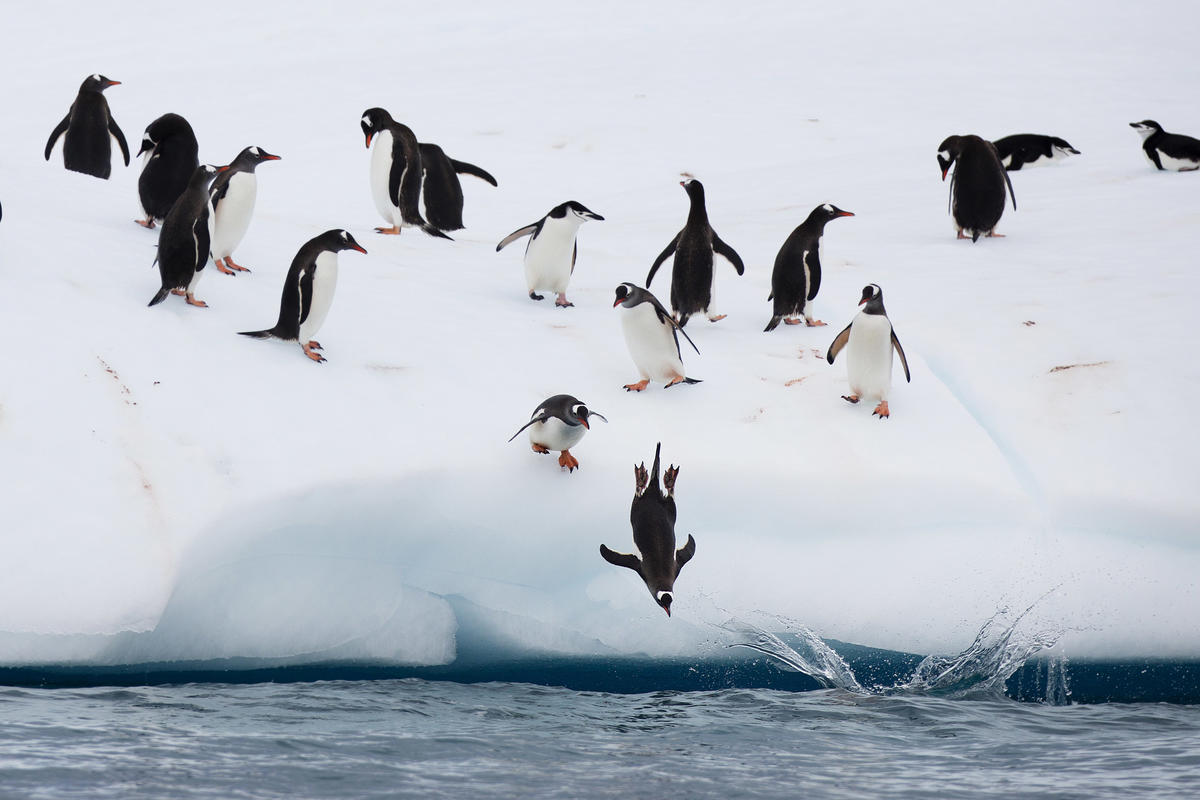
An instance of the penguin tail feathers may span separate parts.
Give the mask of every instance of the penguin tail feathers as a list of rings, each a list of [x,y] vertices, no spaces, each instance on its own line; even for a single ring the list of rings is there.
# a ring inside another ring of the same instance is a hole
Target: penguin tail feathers
[[[665,388],[669,389],[673,386],[684,384],[696,384],[704,381],[702,379],[698,379],[686,377],[681,380],[671,384],[667,385]]]
[[[658,490],[659,484],[661,441],[656,444],[656,450],[648,485],[653,485],[657,491]]]
[[[276,337],[275,329],[266,329],[266,330],[243,332],[238,332],[238,335],[248,336],[249,337],[259,339],[264,339]]]
[[[973,243],[976,243],[980,235],[980,231],[974,230],[971,237]]]
[[[773,316],[764,329],[764,332],[769,332],[774,330],[778,325],[783,318],[780,316]]]
[[[437,228],[427,223],[422,223],[420,226],[425,233],[436,238],[442,238],[453,241],[453,238]]]
[[[153,297],[148,304],[148,308],[160,303],[167,297],[171,288],[163,286]]]

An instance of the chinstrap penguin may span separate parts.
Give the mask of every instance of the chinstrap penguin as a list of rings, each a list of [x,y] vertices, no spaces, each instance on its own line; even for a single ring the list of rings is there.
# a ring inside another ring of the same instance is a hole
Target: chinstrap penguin
[[[662,483],[665,495],[659,485],[661,443],[657,443],[652,470],[647,474],[644,462],[635,467],[635,495],[631,504],[630,515],[634,543],[639,555],[615,552],[601,543],[600,554],[609,563],[631,569],[640,576],[658,605],[670,616],[674,583],[683,567],[695,555],[696,543],[689,533],[686,545],[676,551],[675,525],[677,514],[674,493],[679,467],[671,465],[663,476]]]
[[[665,382],[667,388],[680,383],[700,383],[699,379],[685,377],[678,337],[680,332],[698,354],[695,344],[652,293],[631,283],[626,282],[616,286],[613,308],[620,307],[623,334],[630,354],[641,377],[641,381],[623,386],[628,391],[643,391],[652,380]]]
[[[938,160],[944,182],[950,167],[955,166],[950,186],[950,207],[959,239],[970,238],[975,243],[981,235],[989,237],[1003,237],[994,230],[1004,211],[1006,187],[1016,211],[1015,195],[1007,172],[1001,164],[994,144],[975,135],[949,136],[939,147]]]
[[[713,312],[715,290],[714,253],[721,255],[732,264],[740,277],[744,272],[744,265],[739,255],[715,233],[709,222],[706,210],[703,184],[688,175],[680,183],[690,198],[690,211],[684,227],[653,262],[646,279],[647,289],[661,264],[674,253],[670,295],[671,305],[680,326],[684,326],[692,314],[704,312],[712,323],[724,319],[726,315]]]
[[[1062,160],[1072,155],[1077,155],[1081,153],[1062,138],[1052,136],[1032,134],[1017,134],[994,140],[993,144],[1004,168],[1009,171],[1018,171],[1024,166],[1040,166]]]
[[[565,295],[577,259],[577,236],[580,225],[589,220],[603,221],[603,217],[591,211],[576,201],[569,201],[555,207],[545,216],[536,222],[518,229],[501,240],[496,247],[497,252],[514,241],[528,235],[529,239],[524,256],[525,275],[529,297],[540,302],[543,298],[538,289],[556,293],[555,306],[564,308],[574,306]]]
[[[216,178],[210,188],[215,220],[212,247],[212,254],[216,268],[222,273],[233,275],[237,272],[249,272],[248,268],[236,264],[232,259],[232,252],[239,245],[247,230],[254,210],[257,190],[256,166],[267,161],[280,160],[280,156],[274,155],[256,146],[251,146],[243,149],[227,169]]]
[[[912,382],[904,351],[894,331],[884,308],[881,288],[874,284],[868,284],[863,290],[859,305],[864,306],[847,327],[839,333],[828,349],[827,360],[831,366],[842,348],[847,348],[846,364],[851,394],[842,396],[847,401],[856,405],[863,397],[880,401],[872,413],[884,419],[889,417],[888,395],[890,391],[893,360],[893,350],[899,356],[907,382]]]
[[[294,257],[283,285],[278,322],[270,329],[239,333],[254,338],[276,338],[287,341],[298,341],[308,358],[319,363],[327,360],[316,351],[324,348],[313,338],[324,321],[332,302],[338,275],[338,253],[344,250],[354,250],[366,254],[366,250],[360,246],[347,230],[332,229],[306,242]]]
[[[198,164],[198,143],[192,128],[185,118],[177,114],[167,113],[152,121],[145,130],[138,156],[143,156],[143,167],[138,182],[139,199],[146,218],[134,220],[145,228],[153,229],[156,221],[165,219],[175,201],[185,190]]]
[[[546,399],[534,411],[529,422],[522,426],[508,441],[510,442],[523,431],[528,429],[532,450],[537,453],[547,454],[554,450],[560,451],[558,464],[570,472],[579,467],[579,461],[568,451],[582,439],[586,431],[590,429],[590,418],[597,417],[604,421],[609,422],[603,415],[588,409],[585,404],[571,395],[559,394]]]
[[[59,137],[63,137],[62,155],[66,169],[108,179],[111,173],[111,137],[115,138],[121,150],[125,165],[129,166],[130,154],[124,134],[112,116],[106,99],[102,94],[107,88],[122,83],[94,73],[84,80],[67,114],[51,133],[45,148],[45,159],[49,161],[53,148]]]
[[[195,287],[210,256],[213,222],[212,206],[208,190],[209,183],[218,173],[229,168],[202,164],[194,170],[186,188],[173,205],[160,227],[157,260],[161,278],[161,288],[147,305],[153,306],[163,301],[169,293],[185,296],[187,304],[207,308],[207,303],[194,299]]]
[[[1189,136],[1165,132],[1159,124],[1151,119],[1138,122],[1129,123],[1143,138],[1143,150],[1147,158],[1158,170],[1169,171],[1194,171],[1200,168],[1200,140]]]
[[[434,227],[443,231],[461,230],[464,226],[463,219],[464,196],[458,174],[472,175],[494,186],[498,186],[496,179],[489,173],[475,165],[449,158],[439,145],[431,143],[418,143],[423,171],[422,188],[422,198],[426,219]]]
[[[839,217],[850,217],[854,214],[827,203],[816,207],[805,220],[785,240],[775,260],[772,276],[772,291],[768,298],[773,301],[773,315],[763,332],[773,331],[783,319],[787,325],[801,324],[801,316],[807,326],[822,326],[827,324],[814,318],[812,304],[820,288],[822,272],[820,259],[822,234],[828,222]]]
[[[450,239],[447,235],[429,223],[420,215],[419,204],[423,172],[419,146],[412,129],[395,121],[386,110],[376,107],[365,111],[360,121],[368,150],[374,141],[370,164],[370,179],[372,194],[379,212],[389,226],[375,228],[378,233],[398,235],[404,227],[418,227],[431,236]]]

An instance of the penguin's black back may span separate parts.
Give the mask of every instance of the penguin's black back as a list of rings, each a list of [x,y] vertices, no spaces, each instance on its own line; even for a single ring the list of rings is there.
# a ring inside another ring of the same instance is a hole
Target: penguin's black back
[[[677,237],[672,273],[671,300],[672,307],[683,320],[687,315],[701,312],[707,308],[711,300],[714,258],[713,249],[713,231],[707,215],[704,191],[699,181],[694,180],[685,185],[690,201],[689,216],[683,229]]]
[[[660,488],[659,476],[661,443],[656,448],[656,453],[647,488],[640,496],[635,496],[631,504],[630,519],[634,542],[642,557],[643,576],[653,592],[657,588],[670,588],[677,573],[674,528],[677,513],[674,499],[665,495]]]
[[[159,117],[147,127],[146,132],[156,142],[153,155],[146,164],[139,178],[138,184],[139,198],[146,213],[154,219],[165,219],[175,201],[185,190],[194,171],[198,165],[198,144],[192,128],[185,118],[177,114],[169,113]]]
[[[976,234],[984,234],[995,228],[1003,214],[1006,197],[1006,182],[1005,171],[993,145],[980,137],[974,135],[960,136],[960,148],[953,177],[953,216],[959,226]]]
[[[81,91],[70,111],[70,122],[64,139],[63,148],[64,165],[67,169],[106,179],[111,175],[111,144],[108,130],[110,111],[106,98],[98,91]]]
[[[203,167],[196,167],[186,188],[166,216],[160,230],[158,249],[158,262],[163,289],[186,288],[194,275],[208,260],[211,243],[208,228],[208,181],[212,178]]]
[[[807,300],[814,298],[820,286],[821,276],[821,266],[816,255],[825,226],[831,218],[824,210],[824,206],[818,206],[801,225],[797,226],[782,245],[774,263],[772,279],[773,316],[782,317],[802,313]],[[809,274],[806,280],[805,268],[805,254],[809,255]]]
[[[1008,162],[1005,168],[1009,171],[1019,171],[1023,165],[1032,163],[1042,158],[1052,159],[1056,145],[1065,149],[1074,150],[1065,140],[1058,137],[1034,134],[1015,134],[995,140],[993,144],[1002,163],[1008,158]]]
[[[423,190],[425,217],[428,222],[440,230],[458,230],[464,227],[462,217],[464,197],[460,181],[452,163],[440,146],[430,143],[419,143],[419,149],[423,171]]]

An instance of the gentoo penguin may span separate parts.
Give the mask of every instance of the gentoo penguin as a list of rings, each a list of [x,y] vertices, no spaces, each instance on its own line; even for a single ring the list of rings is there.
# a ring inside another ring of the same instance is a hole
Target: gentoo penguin
[[[879,402],[873,412],[882,419],[889,417],[888,397],[891,383],[893,352],[898,353],[907,381],[912,382],[904,351],[884,310],[881,288],[874,284],[868,284],[863,290],[859,305],[865,305],[852,321],[835,339],[828,350],[827,359],[832,366],[837,355],[843,348],[847,348],[847,369],[851,394],[842,397],[849,402],[857,404],[862,397],[878,398]]]
[[[256,146],[251,146],[243,149],[227,169],[216,178],[209,189],[214,209],[214,228],[212,246],[212,254],[216,268],[222,273],[234,275],[236,271],[248,272],[250,270],[233,262],[231,255],[244,236],[254,209],[257,189],[255,170],[258,165],[267,161],[280,160],[280,156],[274,155]]]
[[[635,467],[635,495],[631,505],[630,518],[635,546],[641,556],[616,552],[601,543],[600,554],[609,563],[634,570],[642,579],[658,605],[670,616],[674,583],[684,565],[694,556],[696,547],[695,539],[689,533],[686,545],[676,551],[675,525],[677,512],[673,493],[679,470],[677,466],[671,465],[663,476],[662,483],[666,490],[665,496],[659,485],[659,475],[661,443],[658,442],[651,472],[647,474],[644,462]]]
[[[201,274],[209,259],[213,227],[213,212],[207,187],[214,176],[228,168],[202,164],[194,170],[187,186],[169,211],[160,229],[157,260],[161,278],[161,288],[147,305],[152,306],[164,301],[168,293],[185,295],[187,304],[207,308],[207,303],[195,299],[194,290]]]
[[[715,289],[713,256],[714,252],[721,255],[731,263],[740,277],[744,272],[744,265],[738,254],[716,234],[709,222],[706,211],[704,189],[701,183],[686,174],[680,184],[688,194],[690,201],[689,215],[684,227],[655,260],[647,276],[646,283],[648,289],[659,266],[674,252],[670,300],[678,322],[681,328],[693,313],[705,313],[712,323],[724,319],[726,315],[711,311]]]
[[[1032,134],[1018,134],[997,139],[993,143],[1004,168],[1009,171],[1018,171],[1024,166],[1040,166],[1081,153],[1060,137]]]
[[[108,104],[102,93],[108,87],[121,84],[98,74],[93,74],[84,80],[67,114],[51,133],[45,148],[44,158],[48,161],[56,141],[65,134],[62,152],[66,169],[107,179],[111,172],[111,150],[110,135],[116,139],[127,167],[130,159],[128,147],[123,132],[112,117]]]
[[[473,175],[494,186],[498,185],[496,179],[489,173],[477,166],[449,158],[439,145],[431,143],[418,143],[423,171],[422,194],[426,220],[434,227],[442,231],[457,230],[464,228],[462,217],[464,202],[462,187],[457,174]]]
[[[417,226],[431,236],[450,239],[447,235],[425,221],[418,208],[423,173],[419,146],[415,136],[410,128],[393,120],[390,114],[382,108],[371,108],[364,112],[361,121],[367,148],[376,140],[370,163],[370,178],[372,194],[379,212],[390,226],[375,228],[378,233],[398,235],[403,227]]]
[[[143,156],[143,169],[138,181],[138,194],[146,219],[134,220],[145,228],[155,228],[155,220],[163,220],[180,194],[185,190],[198,164],[198,143],[192,128],[185,118],[177,114],[167,113],[156,119],[147,126],[137,155]]]
[[[577,254],[577,235],[580,225],[589,220],[601,220],[605,219],[574,200],[555,206],[544,218],[513,232],[500,241],[496,247],[497,252],[520,237],[530,236],[524,256],[525,274],[529,298],[540,301],[544,297],[537,290],[550,291],[556,294],[555,306],[560,307],[573,307],[566,297],[566,290],[575,266]]]
[[[950,204],[959,240],[970,237],[975,243],[980,235],[999,236],[994,230],[1003,213],[1005,200],[1005,185],[1016,211],[1015,196],[1007,172],[1001,164],[994,145],[975,135],[949,136],[939,147],[938,160],[944,181],[951,166],[955,165],[950,188]]]
[[[559,394],[546,399],[534,411],[529,422],[520,428],[508,441],[510,442],[524,430],[529,429],[529,438],[534,452],[546,454],[553,450],[560,450],[559,466],[567,468],[570,473],[579,466],[579,462],[568,450],[582,439],[585,432],[590,429],[589,419],[595,416],[608,423],[604,416],[587,408],[581,401],[571,395]]]
[[[1200,168],[1200,140],[1186,135],[1166,133],[1158,123],[1152,120],[1129,123],[1143,138],[1143,149],[1147,158],[1158,170],[1171,171],[1194,171]]]
[[[677,335],[681,332],[698,354],[698,349],[692,341],[654,295],[647,290],[626,282],[616,287],[614,306],[622,309],[621,319],[623,332],[629,352],[642,378],[639,382],[623,386],[628,391],[643,391],[652,380],[665,382],[667,388],[682,382],[695,384],[701,380],[685,377]]]
[[[801,225],[796,228],[785,241],[776,257],[772,275],[772,291],[768,298],[774,302],[773,315],[763,332],[773,331],[782,319],[789,325],[799,324],[801,314],[807,326],[822,326],[827,323],[814,319],[812,305],[821,285],[821,238],[826,224],[835,218],[855,215],[827,203],[816,207]]]
[[[278,320],[274,327],[259,331],[243,332],[239,334],[256,338],[277,338],[288,341],[298,341],[307,357],[319,363],[327,360],[316,351],[324,348],[313,338],[322,324],[330,308],[336,286],[338,271],[337,253],[344,250],[354,250],[366,254],[366,250],[360,246],[349,232],[339,229],[332,229],[306,242],[293,259],[283,286]]]

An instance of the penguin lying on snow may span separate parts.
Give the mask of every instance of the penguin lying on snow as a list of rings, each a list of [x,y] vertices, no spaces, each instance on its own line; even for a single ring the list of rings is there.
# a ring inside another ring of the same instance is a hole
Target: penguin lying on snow
[[[1200,140],[1184,135],[1165,132],[1159,124],[1151,119],[1129,124],[1143,137],[1143,149],[1147,158],[1158,170],[1169,171],[1194,171],[1200,168]]]
[[[974,135],[947,137],[939,147],[938,160],[944,181],[951,166],[955,166],[950,188],[950,204],[959,240],[970,237],[975,243],[980,236],[1003,237],[994,230],[1004,211],[1006,185],[1016,211],[1015,196],[1007,172],[1001,164],[994,144]]]
[[[155,228],[155,221],[165,219],[175,201],[185,190],[198,164],[198,143],[191,126],[185,118],[177,114],[167,113],[152,121],[145,130],[138,156],[143,156],[143,167],[138,182],[139,199],[146,219],[134,220],[147,229]]]
[[[431,143],[419,143],[419,151],[423,170],[422,195],[426,218],[431,225],[442,231],[457,230],[464,228],[462,217],[464,198],[461,184],[458,178],[459,174],[472,175],[494,186],[498,186],[496,179],[489,173],[475,165],[449,158],[439,145]]]
[[[677,334],[682,333],[698,354],[698,348],[666,310],[655,296],[646,290],[626,282],[616,288],[614,306],[622,309],[622,329],[629,352],[642,378],[639,382],[623,386],[628,391],[643,391],[651,380],[664,381],[667,388],[682,382],[694,384],[701,381],[685,376]]]
[[[332,229],[306,242],[293,259],[283,286],[278,321],[274,327],[266,330],[239,333],[254,338],[277,338],[288,341],[298,341],[307,357],[319,363],[327,360],[316,351],[324,348],[312,338],[320,328],[330,308],[336,287],[338,272],[337,252],[351,249],[365,254],[367,251],[358,244],[349,232],[341,229]]]
[[[520,428],[508,441],[510,442],[524,430],[529,429],[529,438],[534,452],[546,454],[553,450],[560,450],[559,466],[567,468],[570,473],[580,464],[568,450],[580,441],[590,428],[589,419],[595,416],[608,423],[604,416],[587,408],[581,401],[571,395],[559,394],[546,399],[534,411],[529,422]]]
[[[201,274],[209,259],[213,225],[212,207],[208,189],[209,183],[217,173],[229,168],[201,165],[194,170],[188,185],[173,205],[160,228],[157,261],[160,270],[161,288],[147,305],[153,306],[163,301],[169,293],[186,296],[186,303],[199,307],[207,307],[207,303],[195,299],[194,290]]]
[[[381,108],[372,108],[365,111],[360,121],[368,149],[375,142],[370,164],[370,179],[372,194],[379,212],[391,226],[375,228],[378,233],[398,235],[403,227],[418,227],[431,236],[447,239],[451,238],[426,221],[421,215],[418,207],[423,174],[420,150],[416,137],[410,128],[395,121],[387,111]]]
[[[994,140],[993,144],[1004,168],[1009,171],[1018,171],[1024,166],[1040,166],[1081,153],[1062,138],[1035,134],[1017,134]]]
[[[684,565],[695,555],[696,542],[689,533],[685,546],[676,551],[675,525],[677,513],[673,493],[679,470],[677,466],[670,466],[663,477],[662,483],[666,490],[665,496],[659,486],[659,475],[661,443],[657,443],[652,471],[647,475],[644,462],[635,467],[635,496],[631,504],[630,517],[634,542],[640,556],[612,551],[605,544],[600,544],[600,553],[605,560],[612,564],[628,568],[638,573],[659,606],[670,616],[674,583]]]
[[[603,221],[604,217],[594,213],[576,201],[568,201],[553,208],[543,218],[508,235],[496,245],[497,252],[512,242],[525,236],[530,236],[524,256],[525,274],[530,299],[541,301],[543,297],[536,290],[553,291],[556,295],[555,306],[566,308],[574,305],[566,299],[566,291],[577,259],[577,235],[580,225],[589,220]]]
[[[855,216],[849,212],[827,203],[815,208],[801,225],[797,227],[785,241],[776,258],[772,275],[772,291],[767,300],[774,300],[773,315],[763,332],[773,331],[782,319],[789,325],[800,324],[800,314],[808,326],[822,326],[827,324],[813,318],[812,303],[819,291],[821,280],[821,238],[826,224],[835,218]]]
[[[44,156],[48,162],[56,141],[63,136],[63,160],[66,169],[108,179],[111,173],[111,150],[110,135],[115,138],[122,152],[125,164],[129,165],[130,155],[124,134],[113,118],[103,91],[112,86],[121,84],[98,74],[93,74],[84,80],[67,114],[51,133],[46,145]]]
[[[267,161],[280,160],[280,156],[274,155],[256,146],[245,147],[230,165],[228,170],[219,175],[210,188],[215,218],[212,253],[217,269],[222,273],[234,275],[236,271],[248,272],[250,270],[233,262],[231,255],[244,236],[253,213],[257,191],[256,166]]]
[[[874,284],[868,284],[863,290],[859,305],[865,305],[848,326],[840,332],[828,349],[827,359],[831,366],[842,348],[847,348],[847,369],[851,394],[842,396],[847,401],[856,405],[862,397],[878,398],[879,402],[872,414],[884,419],[889,417],[888,397],[890,389],[893,358],[893,349],[899,356],[907,381],[912,382],[904,351],[884,310],[881,288]]]

